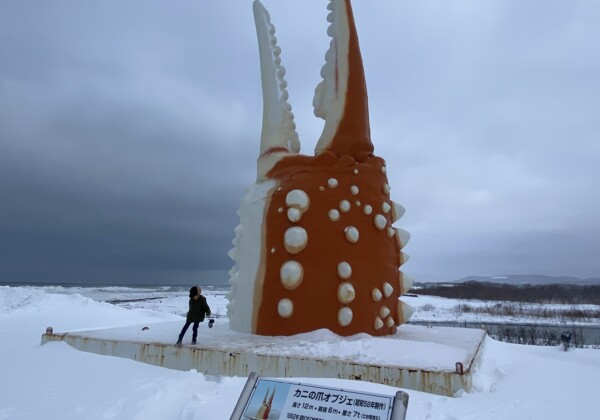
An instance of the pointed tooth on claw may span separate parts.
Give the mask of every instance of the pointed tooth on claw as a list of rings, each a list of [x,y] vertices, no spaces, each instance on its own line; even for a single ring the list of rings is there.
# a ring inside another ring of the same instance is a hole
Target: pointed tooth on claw
[[[392,201],[392,223],[396,222],[398,220],[403,216],[405,212],[405,208],[401,205],[397,203]]]
[[[396,233],[396,238],[398,242],[400,249],[403,249],[406,245],[410,239],[410,233],[407,231],[403,229],[399,228],[393,228]]]
[[[405,273],[400,271],[399,274],[400,294],[403,295],[407,293],[412,287],[414,283],[414,278],[411,276]]]
[[[408,254],[404,252],[400,252],[400,265],[402,265],[406,263],[410,258],[409,254]]]
[[[398,321],[399,319],[398,325],[405,323],[408,321],[414,312],[414,310],[412,307],[405,303],[400,300],[399,299],[397,305],[397,309]]]
[[[288,102],[287,82],[284,78],[286,71],[282,65],[280,57],[281,51],[275,36],[275,28],[271,23],[269,14],[259,0],[254,0],[253,8],[259,48],[263,97],[263,119],[260,152],[257,171],[259,180],[264,179],[265,175],[274,165],[279,160],[287,153],[300,153],[300,144],[297,132],[295,130],[294,117],[291,111],[291,106]]]

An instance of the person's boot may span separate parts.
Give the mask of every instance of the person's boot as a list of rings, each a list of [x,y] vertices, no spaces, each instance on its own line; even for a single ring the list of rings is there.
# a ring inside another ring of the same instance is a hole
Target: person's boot
[[[191,344],[194,345],[198,344],[197,343],[196,340],[192,340]]]
[[[178,340],[175,345],[178,347],[181,347],[182,345],[182,341],[180,340]]]

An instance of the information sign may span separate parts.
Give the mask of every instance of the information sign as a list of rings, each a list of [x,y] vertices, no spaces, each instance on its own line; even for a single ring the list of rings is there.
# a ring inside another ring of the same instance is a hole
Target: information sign
[[[261,378],[256,375],[251,375],[231,419],[256,420],[324,420],[345,419],[392,420],[404,418],[408,395],[404,393],[400,406],[404,405],[401,410],[394,410],[394,404],[398,397],[361,392]],[[402,417],[397,416],[402,411]]]

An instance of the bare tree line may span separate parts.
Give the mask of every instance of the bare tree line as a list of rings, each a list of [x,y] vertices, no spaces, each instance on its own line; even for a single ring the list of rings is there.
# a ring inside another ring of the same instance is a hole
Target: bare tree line
[[[466,282],[457,284],[419,284],[409,292],[418,295],[429,295],[455,299],[489,301],[482,304],[459,303],[447,311],[456,314],[483,314],[500,317],[511,317],[511,322],[517,320],[527,322],[528,319],[551,320],[544,325],[519,325],[515,323],[480,325],[493,338],[500,341],[518,344],[555,346],[561,344],[561,325],[572,334],[572,347],[584,347],[584,336],[582,328],[572,325],[576,323],[597,323],[600,319],[600,306],[589,308],[580,308],[575,305],[600,305],[600,285],[565,285],[561,284],[545,285],[516,285],[475,282]],[[432,304],[428,303],[418,307],[418,311],[432,311],[437,308]],[[556,304],[573,305],[568,307],[543,306],[546,304]],[[595,348],[600,348],[600,342],[596,341],[590,344]],[[551,323],[559,320],[555,328],[549,328]]]
[[[458,299],[475,299],[479,300],[540,303],[583,304],[600,305],[600,285],[573,285],[561,284],[539,285],[515,285],[495,283],[488,283],[471,281],[462,283],[431,283],[419,284],[408,293],[437,296]]]
[[[584,322],[592,322],[600,319],[600,309],[582,309],[574,307],[568,308],[557,308],[542,306],[532,306],[521,303],[511,303],[499,302],[482,305],[473,305],[462,303],[455,306],[451,311],[458,314],[466,313],[489,314],[491,315],[504,316],[549,319],[559,319],[565,322],[573,322],[577,321]]]

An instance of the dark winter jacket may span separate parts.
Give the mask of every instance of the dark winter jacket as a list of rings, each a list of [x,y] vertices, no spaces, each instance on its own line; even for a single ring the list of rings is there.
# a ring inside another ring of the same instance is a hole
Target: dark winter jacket
[[[189,310],[187,314],[187,322],[203,322],[206,316],[210,316],[211,312],[210,308],[208,305],[205,297],[201,295],[196,295],[197,299],[192,297],[189,301]]]

